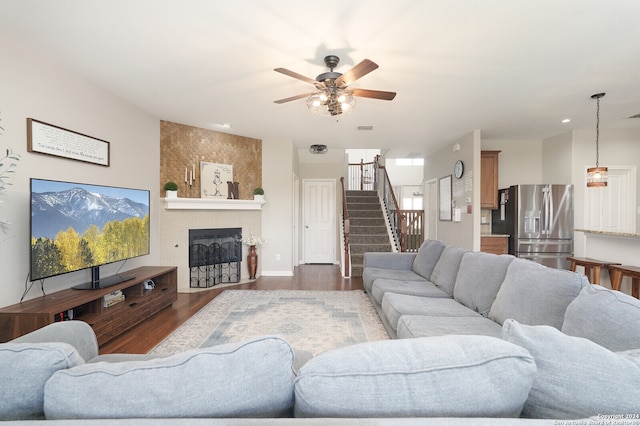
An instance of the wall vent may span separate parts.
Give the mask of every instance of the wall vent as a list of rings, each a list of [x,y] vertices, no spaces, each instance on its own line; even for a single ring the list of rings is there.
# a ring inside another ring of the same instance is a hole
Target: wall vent
[[[357,125],[357,130],[362,131],[369,131],[373,129],[373,125],[359,125],[358,127]]]

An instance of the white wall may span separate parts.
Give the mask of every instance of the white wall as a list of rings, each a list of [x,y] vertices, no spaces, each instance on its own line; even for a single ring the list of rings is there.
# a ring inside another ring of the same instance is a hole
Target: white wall
[[[424,180],[438,179],[453,174],[454,163],[458,160],[462,160],[465,166],[464,174],[461,180],[452,177],[453,185],[464,185],[462,195],[452,195],[457,207],[462,208],[461,222],[437,220],[437,233],[438,239],[449,244],[476,250],[480,249],[480,157],[481,135],[479,130],[474,130],[453,143],[449,144],[434,154],[425,159],[424,172]],[[471,198],[472,212],[468,214],[466,208],[466,198]],[[470,179],[472,190],[468,191],[465,182]],[[461,150],[454,152],[452,147],[457,144]]]
[[[292,276],[294,265],[294,185],[294,176],[293,161],[296,156],[295,149],[291,141],[274,140],[263,140],[262,147],[262,179],[266,203],[263,207],[262,214],[262,234],[268,241],[262,245],[259,263],[263,275],[282,276]]]
[[[499,155],[498,188],[506,188],[512,185],[521,184],[535,184],[542,183],[541,171],[542,151],[542,141],[536,140],[487,140],[483,139],[481,144],[482,150],[494,150],[501,151]]]
[[[159,120],[147,114],[121,99],[111,94],[8,39],[0,35],[0,55],[2,62],[0,69],[0,125],[6,130],[0,137],[0,147],[3,151],[9,146],[22,157],[12,181],[13,185],[7,193],[0,195],[0,218],[11,221],[10,233],[14,236],[0,244],[0,269],[2,273],[0,284],[0,307],[19,302],[24,290],[29,267],[30,232],[29,227],[29,179],[33,177],[147,189],[151,189],[151,254],[127,261],[123,271],[139,266],[159,264],[159,163]],[[26,151],[26,119],[29,117],[111,142],[111,167],[105,167]],[[44,291],[50,293],[91,279],[87,270],[44,280]],[[101,268],[103,277],[115,273],[123,262]],[[36,283],[24,300],[40,296],[40,284]]]
[[[386,159],[385,164],[385,168],[390,179],[391,184],[395,187],[398,186],[415,185],[422,186],[423,178],[424,169],[423,165],[414,165],[400,166],[396,165],[395,159]]]

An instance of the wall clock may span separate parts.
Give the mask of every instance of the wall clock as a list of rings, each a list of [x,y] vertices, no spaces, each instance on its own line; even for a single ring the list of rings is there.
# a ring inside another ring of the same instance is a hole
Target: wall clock
[[[460,179],[462,176],[464,172],[464,166],[462,161],[461,160],[457,160],[454,167],[454,174],[457,179]]]

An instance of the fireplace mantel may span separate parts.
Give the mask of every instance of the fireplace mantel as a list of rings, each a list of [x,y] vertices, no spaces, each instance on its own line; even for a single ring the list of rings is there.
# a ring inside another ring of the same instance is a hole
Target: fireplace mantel
[[[261,210],[265,200],[248,200],[226,199],[214,199],[192,198],[164,198],[165,209],[168,210]]]

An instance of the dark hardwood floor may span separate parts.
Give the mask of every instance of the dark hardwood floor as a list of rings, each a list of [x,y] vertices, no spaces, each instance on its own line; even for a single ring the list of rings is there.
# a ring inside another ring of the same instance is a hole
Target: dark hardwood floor
[[[344,291],[363,289],[362,278],[358,277],[347,279],[342,278],[337,265],[303,265],[295,268],[294,277],[260,277],[253,282],[218,289],[214,288],[194,293],[179,293],[173,305],[163,310],[147,320],[101,346],[100,354],[117,353],[136,353],[143,354],[149,351],[193,315],[223,291],[229,289],[274,290],[278,289],[299,290]]]

